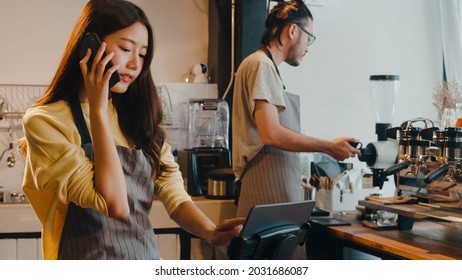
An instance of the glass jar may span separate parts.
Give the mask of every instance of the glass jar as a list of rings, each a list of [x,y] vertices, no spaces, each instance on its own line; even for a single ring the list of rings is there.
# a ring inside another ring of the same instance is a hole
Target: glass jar
[[[462,127],[462,103],[456,103],[455,113],[456,117],[455,127]]]

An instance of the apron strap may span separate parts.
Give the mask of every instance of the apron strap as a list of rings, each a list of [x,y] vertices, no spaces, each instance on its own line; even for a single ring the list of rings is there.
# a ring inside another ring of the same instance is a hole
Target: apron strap
[[[260,48],[268,57],[272,62],[275,68],[278,75],[282,82],[282,78],[279,71],[277,66],[274,61],[271,53],[266,46],[261,46]],[[285,90],[286,88],[284,84],[283,85],[283,89]]]
[[[84,118],[80,102],[79,96],[76,94],[72,96],[71,97],[69,101],[72,113],[78,130],[81,137],[81,140],[82,144],[87,144],[92,143],[92,142],[88,128],[85,122],[85,118]]]
[[[241,192],[241,187],[242,183],[241,180],[236,180],[234,184],[234,203],[237,207],[238,206],[240,194]]]

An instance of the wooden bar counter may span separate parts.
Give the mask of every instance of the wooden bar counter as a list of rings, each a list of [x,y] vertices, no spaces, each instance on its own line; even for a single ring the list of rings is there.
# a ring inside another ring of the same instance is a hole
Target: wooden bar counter
[[[462,260],[462,227],[461,223],[453,223],[429,220],[430,219],[416,220],[412,229],[408,230],[388,229],[375,229],[363,226],[361,221],[356,218],[356,213],[347,213],[345,216],[337,218],[350,222],[351,226],[322,226],[312,223],[312,228],[307,241],[307,250],[309,259],[344,259],[344,248],[352,248],[378,257],[384,259],[405,259],[428,260]]]

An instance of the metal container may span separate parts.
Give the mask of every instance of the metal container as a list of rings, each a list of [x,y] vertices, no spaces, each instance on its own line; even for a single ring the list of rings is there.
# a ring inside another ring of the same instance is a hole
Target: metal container
[[[15,203],[29,203],[29,202],[26,196],[23,192],[12,192],[4,191],[0,190],[0,203],[10,204]]]
[[[445,152],[444,150],[446,133],[443,131],[438,130],[434,132],[433,137],[433,141],[435,144],[435,146],[438,150],[438,152],[436,160],[442,162],[446,161],[445,160]]]
[[[222,168],[216,169],[211,170],[208,174],[208,186],[207,191],[206,198],[215,199],[233,199],[235,195],[235,183],[236,179],[233,172],[231,168]]]
[[[446,161],[450,163],[455,162],[460,162],[462,159],[462,128],[449,127],[445,129],[445,133],[446,133],[444,153],[446,157]]]

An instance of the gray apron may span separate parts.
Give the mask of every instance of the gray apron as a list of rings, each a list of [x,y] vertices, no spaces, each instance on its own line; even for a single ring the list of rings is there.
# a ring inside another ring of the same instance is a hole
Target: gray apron
[[[59,248],[58,259],[118,259],[159,259],[159,253],[149,216],[154,196],[154,184],[151,178],[151,166],[141,150],[133,149],[117,146],[118,153],[125,177],[130,213],[129,217],[122,219],[117,219],[108,217],[88,208],[83,208],[72,203],[69,204]],[[80,101],[75,99],[70,102],[76,124],[82,139],[82,146],[88,158],[93,162],[93,145],[81,110]]]
[[[250,161],[246,167],[245,172],[241,180],[240,194],[237,209],[237,217],[246,217],[250,209],[255,205],[288,202],[293,202],[302,201],[304,197],[304,192],[301,186],[301,165],[299,153],[286,151],[264,145],[257,155]],[[284,92],[284,99],[286,106],[286,110],[279,114],[279,118],[280,124],[296,132],[300,132],[300,103],[299,96],[286,92]]]
[[[255,205],[302,201],[304,198],[304,191],[301,187],[301,167],[300,154],[296,152],[291,152],[264,145],[260,152],[249,162],[241,179],[240,193],[237,208],[237,217],[246,217],[250,209]],[[279,114],[279,118],[280,124],[296,132],[300,132],[300,103],[299,96],[286,92],[284,92],[284,99],[286,106],[286,110]],[[293,260],[302,260],[307,259],[305,246],[297,246],[292,257]]]

